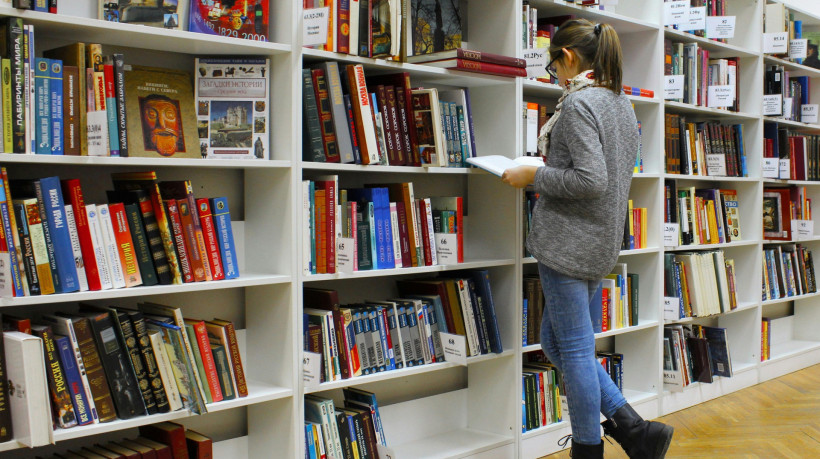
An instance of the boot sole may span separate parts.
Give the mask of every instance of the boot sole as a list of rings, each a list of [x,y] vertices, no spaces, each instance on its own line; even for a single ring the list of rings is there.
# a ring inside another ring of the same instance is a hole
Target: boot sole
[[[656,448],[655,455],[652,457],[655,459],[662,459],[664,458],[671,443],[674,431],[673,427],[669,425],[664,425],[663,429],[661,433],[662,439],[661,441],[657,443]]]

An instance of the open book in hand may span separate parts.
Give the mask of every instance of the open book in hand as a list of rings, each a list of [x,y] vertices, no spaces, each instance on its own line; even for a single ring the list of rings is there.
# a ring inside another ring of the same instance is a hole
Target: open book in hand
[[[497,176],[501,177],[504,171],[508,169],[523,165],[539,167],[544,166],[543,157],[535,156],[521,156],[514,159],[499,155],[490,155],[488,156],[472,157],[465,160],[470,164],[485,170]]]

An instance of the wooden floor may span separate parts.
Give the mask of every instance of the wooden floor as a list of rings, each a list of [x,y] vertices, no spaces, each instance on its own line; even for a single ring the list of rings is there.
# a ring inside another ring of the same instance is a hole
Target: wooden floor
[[[657,419],[675,427],[675,432],[672,443],[667,454],[667,458],[689,458],[693,457],[712,458],[820,458],[820,364],[805,369]],[[610,444],[605,440],[605,458],[628,458],[616,443]],[[545,457],[550,459],[569,458],[569,447],[560,453]]]

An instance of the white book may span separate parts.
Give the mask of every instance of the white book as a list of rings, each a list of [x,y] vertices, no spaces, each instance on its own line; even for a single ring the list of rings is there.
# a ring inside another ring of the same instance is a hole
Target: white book
[[[39,337],[15,331],[3,332],[8,380],[9,403],[12,413],[12,426],[15,440],[29,447],[37,447],[53,443],[53,432],[44,354],[43,343]]]
[[[432,207],[431,203],[430,198],[424,198],[425,208],[425,216],[422,216],[426,219],[421,223],[427,225],[428,241],[430,249],[431,259],[431,265],[437,265],[438,263],[435,238],[432,215]]]
[[[113,285],[111,275],[106,257],[105,252],[96,205],[90,204],[85,206],[91,240],[97,265],[102,290],[112,289]]]
[[[349,3],[350,8],[349,11],[349,54],[358,55],[359,27],[359,6],[360,8],[359,0],[350,0]]]
[[[160,332],[155,330],[149,330],[148,334],[150,341],[157,363],[160,375],[168,401],[171,412],[181,409],[183,405],[179,390],[176,383],[171,366]]]
[[[467,158],[467,163],[485,170],[497,176],[501,177],[506,170],[512,168],[524,165],[530,166],[541,167],[545,165],[542,157],[532,156],[521,156],[514,159],[499,155],[489,155],[485,156]]]
[[[538,109],[529,108],[529,103],[526,109],[526,152],[533,155],[538,153]]]
[[[480,348],[478,344],[478,339],[474,314],[467,283],[464,279],[457,279],[456,284],[459,294],[462,311],[462,315],[465,323],[465,327],[470,356],[480,355]]]
[[[395,202],[390,202],[390,211],[393,242],[393,249],[395,265],[395,268],[403,268],[401,252],[401,239],[399,233],[399,228],[397,208]]]
[[[312,263],[315,261],[311,259],[311,238],[310,217],[311,213],[310,202],[310,180],[302,180],[302,211],[303,217],[302,246],[303,251],[302,262],[302,267],[304,275],[310,275],[312,272]]]
[[[337,458],[343,458],[344,454],[339,433],[338,425],[335,413],[335,406],[332,399],[328,399],[324,402],[327,409],[327,415],[329,422],[331,434],[333,442],[333,446],[336,450]]]
[[[73,212],[73,208],[69,203],[65,208],[67,226],[71,242],[74,259],[81,291],[85,291],[89,290],[87,278],[77,230],[76,223]]]
[[[102,204],[97,206],[97,210],[99,226],[102,237],[102,244],[106,260],[109,270],[112,282],[114,288],[123,288],[126,286],[120,258],[113,229],[110,213],[107,204]]]
[[[75,360],[82,382],[83,388],[94,423],[99,423],[98,415],[84,364],[77,337],[74,331],[73,323],[70,318],[53,315],[44,315],[40,318],[51,326],[54,333],[63,335],[68,337],[74,352]]]

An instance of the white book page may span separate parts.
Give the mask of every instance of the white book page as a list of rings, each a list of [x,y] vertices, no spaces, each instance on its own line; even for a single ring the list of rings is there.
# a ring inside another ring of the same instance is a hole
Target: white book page
[[[523,165],[527,165],[531,166],[540,167],[544,166],[543,158],[534,156],[523,156],[513,159],[499,155],[491,155],[487,156],[468,158],[467,162],[474,166],[478,167],[500,177],[503,173],[507,169]]]

